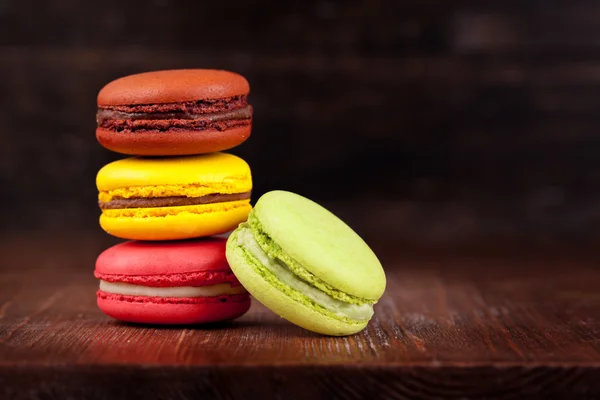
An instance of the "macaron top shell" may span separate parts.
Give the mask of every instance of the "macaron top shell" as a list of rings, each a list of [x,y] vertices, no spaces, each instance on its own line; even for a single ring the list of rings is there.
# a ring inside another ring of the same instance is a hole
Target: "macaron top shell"
[[[229,71],[204,69],[183,69],[181,70],[171,70],[147,72],[128,76],[110,82],[100,90],[97,99],[98,106],[115,106],[122,105],[170,103],[203,100],[220,99],[249,94],[249,85],[246,79],[240,75]]]
[[[230,154],[222,153],[213,153],[204,155],[181,157],[158,158],[154,157],[133,157],[119,160],[106,165],[98,172],[96,181],[99,191],[108,191],[125,187],[160,185],[175,185],[196,184],[205,186],[218,185],[226,190],[229,185],[232,192],[242,192],[249,191],[252,186],[250,169],[247,163],[240,158]]]
[[[198,240],[164,242],[159,244],[151,242],[133,241],[121,243],[106,250],[97,258],[95,273],[100,274],[107,274],[131,276],[139,276],[181,274],[196,272],[229,272],[230,268],[225,257],[226,238],[205,238]]]
[[[386,284],[385,273],[377,257],[365,242],[347,225],[332,213],[316,203],[304,197],[290,192],[280,191],[272,191],[262,196],[257,203],[251,216],[258,220],[263,231],[294,260],[302,265],[305,269],[336,289],[353,296],[376,301],[382,296]]]

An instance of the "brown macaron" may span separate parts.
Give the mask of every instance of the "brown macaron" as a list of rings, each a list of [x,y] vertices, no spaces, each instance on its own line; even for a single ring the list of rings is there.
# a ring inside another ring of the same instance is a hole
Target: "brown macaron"
[[[99,92],[97,100],[98,107],[96,136],[101,145],[110,150],[127,155],[158,156],[186,155],[216,152],[232,148],[242,143],[250,136],[252,120],[252,107],[248,104],[249,84],[245,78],[235,73],[221,70],[190,69],[149,72],[127,76],[110,82]]]

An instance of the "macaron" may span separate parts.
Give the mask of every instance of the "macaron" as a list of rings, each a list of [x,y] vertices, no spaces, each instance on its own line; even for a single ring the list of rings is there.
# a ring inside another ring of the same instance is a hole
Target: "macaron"
[[[236,228],[238,224],[246,220],[251,209],[250,200],[252,185],[251,173],[248,164],[240,158],[226,153],[211,153],[213,154],[179,157],[132,157],[113,162],[103,167],[98,173],[96,181],[99,192],[99,206],[102,211],[100,218],[100,226],[108,233],[116,237],[133,240],[174,240],[208,236],[227,232]]]
[[[239,226],[228,239],[226,256],[232,269],[243,286],[260,302],[285,319],[308,330],[327,335],[340,336],[354,334],[365,328],[374,313],[373,307],[385,290],[386,280],[383,268],[377,257],[361,237],[335,215],[313,201],[291,192],[273,191],[265,194],[258,200],[247,221]]]
[[[110,150],[127,155],[188,155],[215,152],[233,148],[246,140],[251,134],[252,108],[248,103],[249,85],[246,79],[238,74],[224,70],[188,69],[147,72],[124,77],[109,83],[100,90],[97,99],[98,108],[96,137],[100,144]]]
[[[123,321],[152,324],[195,324],[234,319],[244,314],[250,308],[250,299],[246,290],[242,287],[229,267],[225,257],[226,238],[205,238],[192,240],[157,243],[133,241],[121,243],[106,250],[96,259],[95,277],[100,280],[100,287],[97,293],[97,302],[99,307],[105,314]]]

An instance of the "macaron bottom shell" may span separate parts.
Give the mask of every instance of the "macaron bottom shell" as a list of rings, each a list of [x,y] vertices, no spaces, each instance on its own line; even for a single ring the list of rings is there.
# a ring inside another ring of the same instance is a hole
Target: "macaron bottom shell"
[[[237,230],[232,233],[227,243],[226,252],[227,258],[231,268],[240,282],[252,296],[268,308],[283,318],[305,329],[326,335],[335,336],[342,336],[351,335],[359,332],[367,326],[369,320],[354,320],[334,318],[319,311],[317,307],[308,301],[301,301],[297,299],[303,297],[301,293],[292,294],[294,289],[287,287],[267,270],[258,268],[259,262],[244,250],[241,246],[237,245]],[[275,286],[272,282],[276,282]]]
[[[164,156],[187,155],[210,153],[230,149],[244,142],[250,135],[252,126],[244,126],[223,130],[225,131],[209,130],[204,131],[182,130],[165,132],[161,131],[133,132],[115,131],[97,127],[96,136],[99,143],[104,147],[110,150],[121,154],[147,156]]]
[[[107,233],[120,238],[132,240],[144,240],[153,241],[186,239],[220,234],[230,231],[246,220],[252,208],[249,200],[240,200],[238,201],[206,204],[191,206],[105,210],[100,217],[100,225]]]
[[[199,324],[230,320],[240,317],[248,311],[251,303],[248,294],[228,296],[222,296],[207,298],[192,298],[188,299],[133,296],[126,296],[99,291],[97,295],[97,303],[100,310],[109,316],[122,321],[146,324]]]

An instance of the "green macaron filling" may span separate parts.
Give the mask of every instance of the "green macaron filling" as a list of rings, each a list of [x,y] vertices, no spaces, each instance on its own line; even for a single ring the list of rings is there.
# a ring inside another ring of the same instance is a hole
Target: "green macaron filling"
[[[271,240],[261,228],[255,216],[251,213],[249,222],[243,224],[236,230],[234,239],[246,255],[253,266],[261,276],[287,295],[302,303],[308,303],[319,309],[319,311],[333,318],[340,319],[348,322],[369,320],[373,314],[373,301],[369,301],[352,296],[334,289],[308,271],[297,262],[283,252],[279,246]]]

